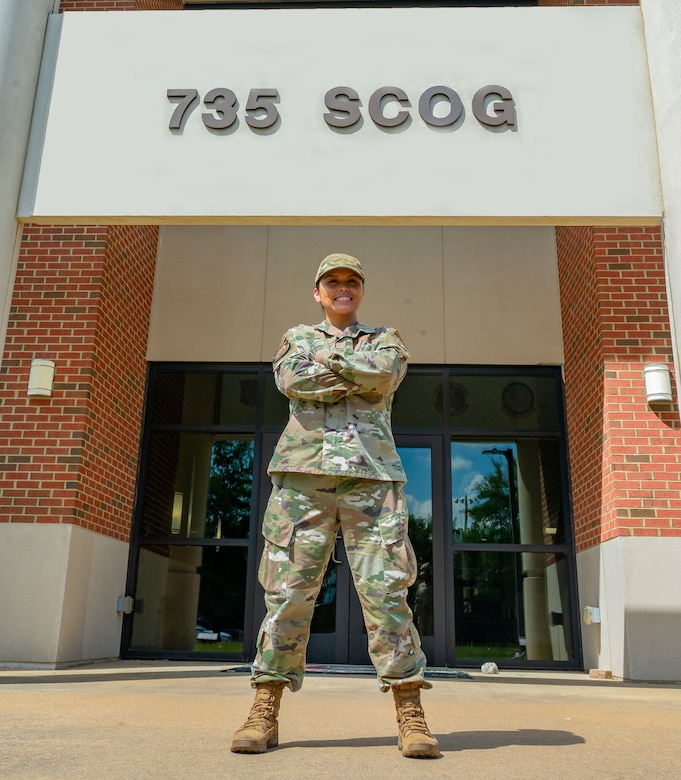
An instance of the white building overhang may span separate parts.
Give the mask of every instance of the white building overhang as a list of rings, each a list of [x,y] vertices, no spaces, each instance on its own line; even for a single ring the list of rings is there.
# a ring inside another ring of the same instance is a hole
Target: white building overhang
[[[38,223],[306,224],[629,224],[659,224],[663,209],[641,11],[635,7],[555,8],[345,8],[115,13],[66,13],[54,18],[46,53],[18,217]]]

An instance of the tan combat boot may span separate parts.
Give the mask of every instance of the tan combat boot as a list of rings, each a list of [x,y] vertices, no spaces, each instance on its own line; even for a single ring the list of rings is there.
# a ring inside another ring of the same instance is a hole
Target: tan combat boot
[[[255,699],[248,717],[243,726],[234,734],[231,748],[231,752],[242,753],[263,753],[269,748],[278,746],[278,727],[277,718],[282,694],[286,683],[257,683]]]
[[[398,732],[398,747],[405,757],[437,757],[439,753],[439,744],[428,729],[420,700],[420,691],[421,685],[417,683],[408,683],[392,688],[397,714]]]

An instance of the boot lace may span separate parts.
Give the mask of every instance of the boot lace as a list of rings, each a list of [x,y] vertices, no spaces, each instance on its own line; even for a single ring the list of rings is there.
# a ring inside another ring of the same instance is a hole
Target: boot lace
[[[258,697],[254,702],[248,717],[242,729],[251,728],[257,728],[261,730],[266,731],[276,719],[274,712],[274,696],[268,696],[267,698],[263,697]]]
[[[420,705],[411,701],[401,702],[400,713],[400,725],[405,734],[416,732],[421,733],[430,734],[429,730],[426,724],[424,711]]]

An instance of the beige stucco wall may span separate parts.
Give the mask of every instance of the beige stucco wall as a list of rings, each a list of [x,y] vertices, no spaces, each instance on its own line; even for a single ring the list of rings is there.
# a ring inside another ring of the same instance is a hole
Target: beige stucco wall
[[[681,607],[678,594],[681,590],[681,570],[677,562],[681,559],[681,540],[673,538],[618,537],[578,554],[577,562],[580,615],[585,606],[600,607],[601,622],[587,625],[582,622],[584,667],[612,670],[614,676],[634,680],[658,680],[677,681],[681,679],[681,656],[678,649],[681,639]]]
[[[41,525],[9,523],[0,528],[0,593],[12,595],[0,601],[0,666],[53,668],[90,660],[108,659],[119,656],[122,616],[116,610],[118,597],[124,593],[129,544],[67,524]]]
[[[370,324],[396,326],[405,338],[415,363],[528,364],[561,364],[563,358],[554,228],[542,227],[510,227],[204,226],[166,226],[161,228],[147,358],[153,361],[270,361],[284,330],[298,322],[317,323],[323,315],[312,299],[314,272],[319,261],[331,251],[346,251],[362,259],[367,275],[366,295],[360,318]]]

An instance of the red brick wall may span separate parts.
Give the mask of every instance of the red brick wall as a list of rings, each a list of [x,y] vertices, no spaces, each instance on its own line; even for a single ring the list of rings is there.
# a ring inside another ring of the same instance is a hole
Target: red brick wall
[[[136,3],[137,10],[183,10],[183,4],[182,0],[137,0],[137,5]]]
[[[60,11],[82,11],[135,10],[136,4],[136,0],[61,0],[60,7]]]
[[[115,10],[119,11],[140,10],[183,10],[183,0],[62,0],[60,7],[60,11],[106,11]]]
[[[629,535],[681,536],[681,437],[678,420],[678,404],[654,410],[646,403],[642,370],[646,362],[665,362],[672,366],[671,342],[660,228],[611,228],[557,227],[558,254],[565,353],[566,400],[577,550],[585,549],[614,536]]]
[[[588,227],[556,228],[563,336],[565,355],[565,388],[575,530],[578,547],[590,547],[600,539],[602,437],[603,421],[603,364],[601,355],[599,306],[593,254],[593,230]]]
[[[614,5],[639,5],[639,0],[538,0],[538,5],[541,6],[582,6],[587,5],[591,6]]]
[[[99,301],[98,323],[93,358],[94,365],[90,383],[88,416],[81,466],[81,484],[75,514],[79,524],[107,534],[127,539],[129,535],[133,503],[146,375],[146,351],[158,234],[158,228],[149,226],[110,226],[108,230],[106,250],[104,256],[105,268]]]
[[[68,227],[25,225],[10,315],[4,359],[0,370],[1,438],[8,444],[0,456],[0,520],[6,522],[71,523],[121,539],[129,539],[146,371],[146,347],[158,229],[150,226]],[[28,399],[26,393],[30,362],[34,356],[56,360],[54,395],[48,399]]]

